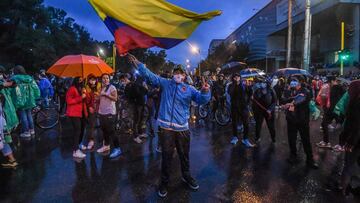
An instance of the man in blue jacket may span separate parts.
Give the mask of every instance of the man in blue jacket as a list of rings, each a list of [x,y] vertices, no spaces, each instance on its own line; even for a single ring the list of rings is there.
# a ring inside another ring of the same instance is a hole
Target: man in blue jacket
[[[159,137],[162,150],[162,168],[161,183],[157,194],[161,197],[165,197],[167,194],[167,188],[171,171],[171,165],[175,146],[181,163],[182,179],[192,190],[196,190],[200,187],[193,178],[190,173],[189,155],[190,149],[190,134],[188,121],[190,117],[190,109],[191,101],[194,101],[200,105],[205,104],[210,101],[211,96],[209,84],[205,83],[202,87],[201,91],[196,90],[193,86],[184,83],[186,75],[184,70],[181,68],[175,68],[173,71],[173,75],[172,79],[165,79],[153,73],[149,70],[133,56],[129,54],[128,57],[133,66],[139,71],[140,76],[144,78],[149,85],[161,88],[161,98],[158,116],[158,123],[160,128]]]

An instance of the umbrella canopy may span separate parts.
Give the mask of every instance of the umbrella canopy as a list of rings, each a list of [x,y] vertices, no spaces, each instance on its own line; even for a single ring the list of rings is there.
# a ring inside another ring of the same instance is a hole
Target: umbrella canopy
[[[241,69],[240,74],[242,78],[257,77],[262,77],[266,75],[267,74],[263,71],[259,69],[253,68],[248,68],[243,70],[242,71]]]
[[[294,75],[298,75],[311,76],[311,74],[307,71],[303,69],[293,68],[282,68],[284,69],[280,69],[276,71],[273,75],[273,76],[277,75],[275,76],[283,76],[288,77]]]
[[[221,71],[221,73],[226,74],[240,73],[239,72],[239,71],[245,68],[246,68],[247,64],[242,62],[230,62],[222,66]]]
[[[47,73],[55,75],[59,77],[78,77],[85,78],[89,75],[92,74],[98,77],[105,73],[110,74],[114,72],[112,68],[99,58],[94,56],[80,55],[69,55],[64,57],[59,60],[52,66],[48,69]]]

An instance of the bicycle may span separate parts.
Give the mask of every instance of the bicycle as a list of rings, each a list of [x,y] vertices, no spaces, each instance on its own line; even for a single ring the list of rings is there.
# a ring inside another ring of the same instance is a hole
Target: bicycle
[[[56,126],[59,122],[59,114],[57,105],[52,102],[49,103],[51,104],[47,107],[42,107],[44,106],[40,104],[33,108],[32,112],[35,123],[39,128],[44,129],[50,129]]]
[[[231,119],[230,111],[229,110],[226,105],[226,99],[224,96],[220,98],[219,104],[220,104],[218,108],[216,109],[215,114],[215,119],[218,124],[222,126],[225,126],[229,124]]]

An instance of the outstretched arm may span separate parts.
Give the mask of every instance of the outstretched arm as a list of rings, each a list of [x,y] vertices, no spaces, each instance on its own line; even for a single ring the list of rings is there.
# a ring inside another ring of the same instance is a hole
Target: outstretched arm
[[[151,86],[159,87],[167,80],[153,73],[147,68],[146,68],[145,64],[141,63],[136,57],[130,54],[128,54],[128,58],[133,67],[137,69],[139,72],[140,76],[144,78]]]

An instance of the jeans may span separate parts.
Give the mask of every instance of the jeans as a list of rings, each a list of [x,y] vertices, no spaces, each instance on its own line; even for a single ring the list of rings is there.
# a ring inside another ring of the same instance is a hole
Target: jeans
[[[190,131],[185,131],[179,132],[162,129],[160,129],[159,138],[162,150],[161,174],[161,184],[167,187],[170,177],[170,173],[172,173],[172,164],[173,154],[176,148],[180,162],[181,166],[182,176],[186,179],[191,177],[190,170],[189,158],[190,146]]]
[[[95,141],[95,130],[97,118],[97,114],[95,113],[89,113],[88,118],[86,119],[88,126],[88,128],[85,134],[84,135],[82,143],[87,145],[90,140]]]
[[[233,108],[231,109],[232,127],[233,135],[234,137],[238,137],[238,131],[237,127],[240,120],[241,121],[243,125],[244,130],[243,135],[243,139],[248,139],[249,118],[248,111],[246,108],[241,109],[237,107],[238,108]]]
[[[34,124],[32,115],[31,110],[32,109],[29,109],[25,110],[19,110],[19,115],[22,128],[22,133],[28,133],[30,129],[34,129]]]
[[[12,155],[12,150],[9,144],[5,143],[4,142],[4,146],[2,150],[1,150],[3,155],[6,156],[10,155],[11,153]]]

